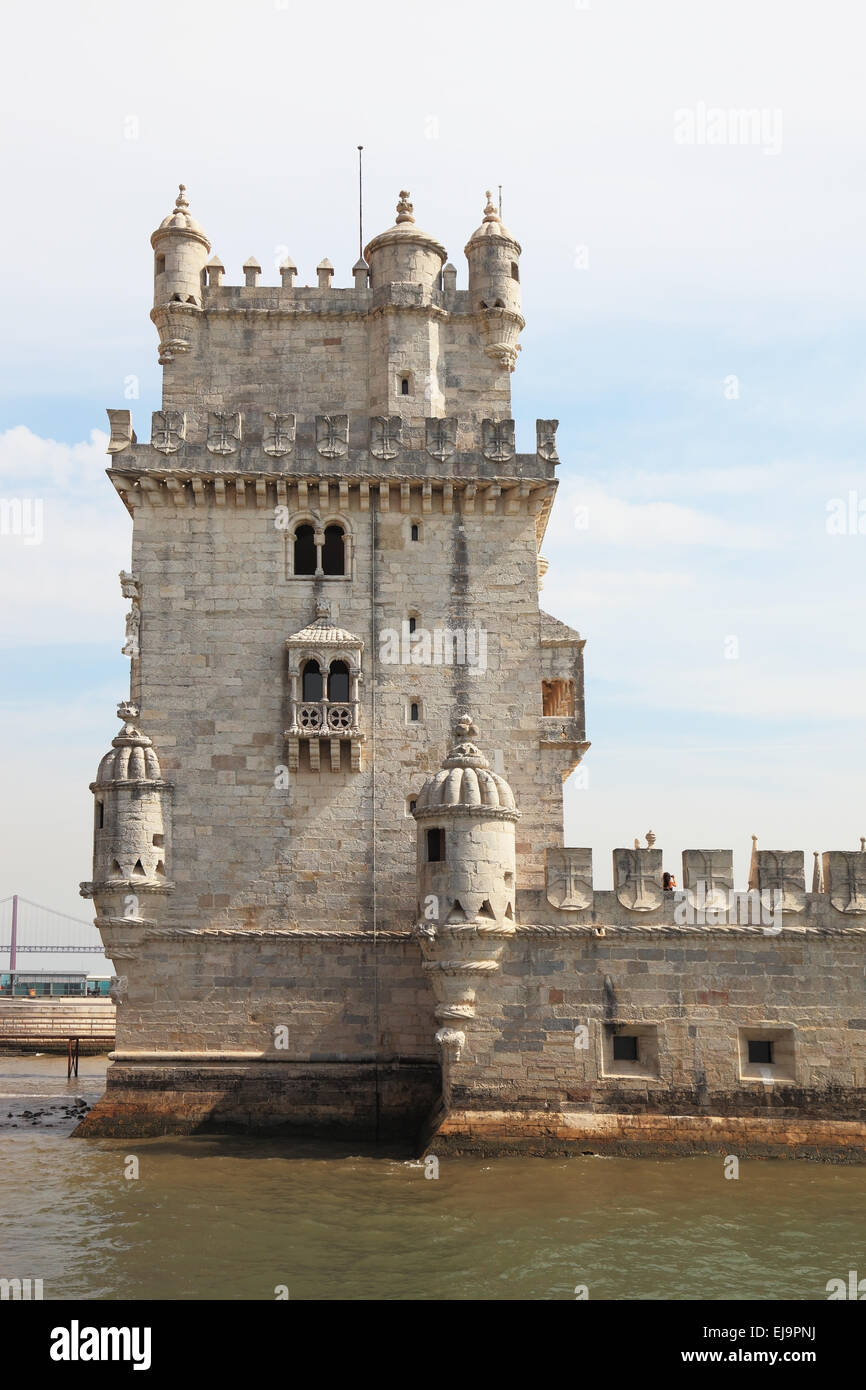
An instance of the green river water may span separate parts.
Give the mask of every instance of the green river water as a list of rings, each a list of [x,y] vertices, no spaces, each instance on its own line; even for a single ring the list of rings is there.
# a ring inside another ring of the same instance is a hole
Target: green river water
[[[866,1169],[798,1161],[741,1161],[738,1179],[726,1179],[723,1158],[442,1159],[437,1179],[425,1176],[425,1164],[401,1155],[279,1139],[202,1137],[144,1140],[70,1140],[75,1096],[92,1103],[101,1092],[105,1058],[82,1058],[80,1078],[67,1083],[65,1057],[0,1057],[0,1277],[41,1278],[47,1299],[274,1299],[281,1285],[293,1300],[569,1300],[584,1285],[591,1300],[827,1299],[826,1282],[855,1270],[866,1279]]]

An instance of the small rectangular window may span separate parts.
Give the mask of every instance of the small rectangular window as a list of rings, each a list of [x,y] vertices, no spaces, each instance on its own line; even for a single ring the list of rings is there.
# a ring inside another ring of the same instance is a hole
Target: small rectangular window
[[[773,1044],[771,1040],[751,1039],[748,1042],[748,1061],[752,1064],[773,1064]]]
[[[613,1060],[638,1061],[638,1038],[633,1035],[614,1035],[613,1040]]]
[[[440,862],[445,860],[445,833],[443,828],[432,828],[427,830],[427,862]]]

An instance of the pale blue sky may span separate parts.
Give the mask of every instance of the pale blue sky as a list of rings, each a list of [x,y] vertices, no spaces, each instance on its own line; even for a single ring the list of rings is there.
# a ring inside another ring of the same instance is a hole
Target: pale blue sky
[[[0,280],[8,327],[0,342],[0,496],[44,498],[44,543],[0,536],[0,701],[4,778],[0,898],[15,890],[79,917],[90,913],[76,887],[90,873],[91,781],[129,683],[117,571],[128,564],[129,520],[103,474],[105,407],[131,405],[141,438],[159,401],[149,235],[171,206],[180,180],[235,284],[251,251],[271,284],[287,248],[308,284],[326,254],[345,285],[357,252],[356,144],[366,144],[366,235],[391,225],[397,189],[410,188],[419,224],[444,241],[465,285],[464,242],[480,220],[485,187],[503,184],[505,219],[523,246],[521,277],[527,326],[513,388],[519,449],[533,448],[535,416],[560,417],[560,494],[543,552],[551,561],[542,604],[586,635],[588,787],[566,789],[566,843],[594,846],[597,885],[610,885],[610,850],[653,828],[674,870],[684,846],[733,847],[742,881],[752,832],[770,849],[821,849],[855,847],[866,826],[862,802],[866,535],[828,536],[827,502],[853,491],[864,498],[864,105],[856,3],[629,1],[420,7],[380,0],[366,6],[257,3],[47,4],[6,8],[6,51],[39,56],[6,72],[2,102],[8,202]],[[678,145],[676,112],[714,108],[780,113],[777,144]],[[137,378],[138,399],[123,398],[128,378]]]

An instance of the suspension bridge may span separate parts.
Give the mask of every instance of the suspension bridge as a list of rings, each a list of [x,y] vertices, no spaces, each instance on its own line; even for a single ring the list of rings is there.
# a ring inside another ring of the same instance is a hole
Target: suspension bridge
[[[31,901],[19,895],[12,895],[0,901],[0,970],[43,969],[79,969],[88,973],[111,974],[110,962],[106,960],[100,936],[92,922],[72,917]]]

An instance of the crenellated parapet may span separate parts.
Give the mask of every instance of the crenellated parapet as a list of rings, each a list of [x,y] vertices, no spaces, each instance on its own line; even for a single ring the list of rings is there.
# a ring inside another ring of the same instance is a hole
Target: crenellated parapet
[[[447,418],[459,409],[497,424],[510,413],[510,375],[515,366],[524,322],[520,307],[519,246],[488,197],[483,221],[467,242],[468,288],[457,289],[457,273],[442,243],[418,226],[408,191],[401,190],[394,224],[371,239],[351,269],[351,283],[344,287],[332,262],[324,256],[302,284],[294,258],[285,253],[269,274],[253,254],[239,268],[238,283],[229,283],[225,265],[190,212],[183,186],[174,209],[154,233],[154,302],[151,316],[159,334],[159,361],[164,366],[163,401],[166,409],[190,409],[202,400],[220,409],[247,409],[249,399],[232,401],[227,386],[236,376],[239,354],[245,358],[255,343],[256,377],[253,395],[287,383],[298,402],[318,396],[324,409],[331,405],[333,383],[340,382],[353,407],[363,400],[371,415],[399,415],[418,429],[426,417]],[[507,448],[507,432],[499,431],[490,444],[496,452]]]
[[[483,460],[481,474],[534,481],[555,480],[559,459],[554,446],[556,422],[538,420],[535,453],[516,453],[514,420],[506,419],[428,416],[414,423],[399,416],[356,415],[349,412],[306,415],[277,400],[272,407],[259,410],[223,409],[158,410],[152,413],[150,442],[137,440],[130,410],[107,409],[110,427],[109,455],[128,454],[122,464],[159,470],[166,458],[183,467],[210,472],[225,459],[227,468],[252,467],[271,472],[291,471],[302,461],[321,469],[321,460],[359,463],[365,457],[376,462],[375,474],[385,473],[377,465],[403,459],[414,465],[412,471],[432,470],[430,462],[453,465],[454,472]]]
[[[825,852],[813,875],[812,891],[806,891],[804,852],[758,850],[754,842],[748,886],[735,887],[732,850],[692,849],[682,851],[682,875],[679,885],[664,864],[663,851],[651,845],[613,850],[614,891],[594,889],[592,849],[567,847],[547,851],[545,901],[530,901],[528,894],[520,894],[522,916],[533,914],[536,921],[563,922],[567,920],[603,927],[643,922],[646,926],[761,926],[770,934],[812,926],[848,925],[866,927],[866,849]]]
[[[109,477],[130,512],[140,505],[199,506],[247,505],[248,494],[259,505],[303,510],[311,497],[367,512],[372,494],[379,510],[447,514],[458,509],[468,515],[534,515],[539,545],[546,527],[556,489],[556,461],[540,453],[514,453],[513,422],[430,417],[414,427],[394,416],[354,416],[346,412],[305,416],[288,408],[258,411],[154,411],[150,443],[136,440],[130,411],[110,411]]]

